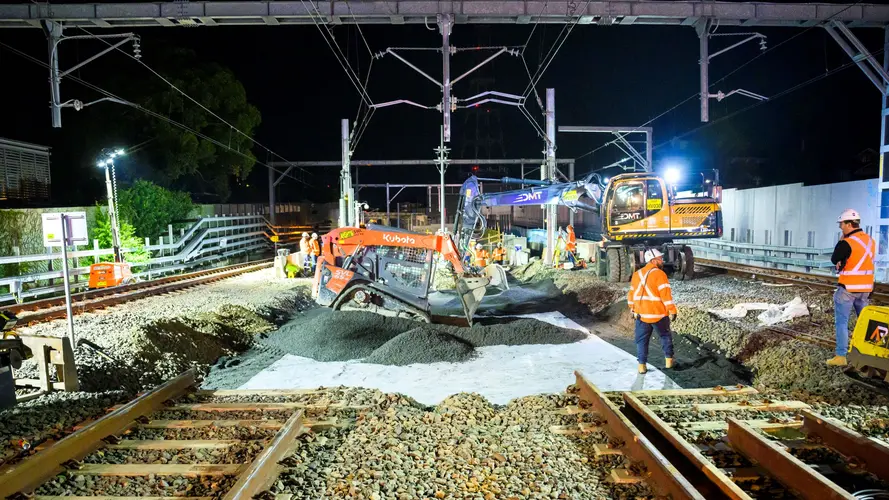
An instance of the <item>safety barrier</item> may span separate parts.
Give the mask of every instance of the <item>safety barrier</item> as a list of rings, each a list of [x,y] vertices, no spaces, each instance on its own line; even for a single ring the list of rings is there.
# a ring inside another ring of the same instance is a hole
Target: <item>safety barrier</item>
[[[327,232],[328,227],[314,226],[271,226],[262,214],[233,216],[214,216],[197,219],[188,229],[182,228],[175,236],[172,225],[168,226],[168,235],[159,237],[156,243],[151,243],[147,237],[142,250],[149,252],[150,257],[147,261],[134,264],[136,278],[147,279],[208,265],[238,256],[261,252],[268,252],[282,246],[291,246],[298,241],[303,231]],[[60,249],[50,253],[0,257],[0,265],[40,262],[49,262],[51,270],[0,278],[0,289],[7,288],[6,293],[0,293],[0,303],[15,301],[20,302],[26,299],[63,292]],[[69,252],[69,274],[73,290],[87,288],[89,267],[79,265],[82,258],[91,258],[98,263],[101,257],[113,255],[112,248],[100,249],[97,241],[93,241],[93,250],[77,250]],[[123,254],[131,253],[133,249],[122,249]]]
[[[723,240],[715,240],[695,239],[687,242],[697,256],[708,259],[725,261],[740,264],[829,275],[835,275],[835,266],[828,260],[834,248],[814,248],[750,244]]]

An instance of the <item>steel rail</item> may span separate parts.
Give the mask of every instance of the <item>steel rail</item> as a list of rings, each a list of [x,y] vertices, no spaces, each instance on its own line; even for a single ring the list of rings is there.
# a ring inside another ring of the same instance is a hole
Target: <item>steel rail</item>
[[[750,426],[734,418],[728,417],[728,441],[731,447],[735,449],[751,461],[769,471],[769,474],[791,489],[801,494],[803,498],[812,499],[832,499],[855,500],[856,497],[831,481],[818,472],[812,467],[787,452],[782,446],[767,439]]]
[[[128,285],[124,285],[85,292],[71,296],[75,314],[103,308],[155,295],[168,293],[217,281],[242,274],[268,268],[271,264],[271,258],[258,261],[174,276]],[[27,325],[66,317],[63,296],[0,308],[0,311],[10,311],[19,316],[18,325]],[[29,315],[20,313],[37,310]]]
[[[57,474],[66,461],[81,459],[104,444],[102,439],[120,433],[133,424],[137,419],[162,407],[166,401],[180,397],[196,382],[194,368],[153,389],[130,402],[67,436],[51,446],[20,462],[0,472],[0,498],[6,498],[19,493],[26,494]]]
[[[609,437],[622,443],[621,450],[628,459],[644,464],[647,471],[647,482],[651,488],[676,500],[692,499],[702,500],[706,498],[676,469],[636,426],[623,415],[618,407],[608,399],[606,395],[584,378],[580,371],[575,371],[576,381],[580,399],[590,404],[598,415],[604,422],[602,426]]]
[[[747,275],[752,275],[756,278],[765,281],[809,286],[819,288],[833,290],[837,287],[837,277],[833,276],[778,269],[708,259],[696,258],[694,263],[698,266],[724,270],[734,274]],[[889,301],[889,284],[883,283],[875,283],[874,295]]]
[[[706,458],[697,448],[691,445],[683,438],[668,424],[658,416],[631,392],[623,392],[624,401],[643,418],[698,470],[717,488],[726,496],[734,500],[753,500],[750,496],[745,492],[711,461]]]

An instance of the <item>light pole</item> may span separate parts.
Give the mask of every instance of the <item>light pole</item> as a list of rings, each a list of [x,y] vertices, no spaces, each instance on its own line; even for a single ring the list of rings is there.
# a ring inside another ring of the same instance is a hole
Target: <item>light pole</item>
[[[114,158],[125,155],[124,150],[120,149],[114,150],[103,150],[97,163],[97,166],[105,170],[106,187],[108,199],[109,215],[112,237],[112,242],[114,258],[114,262],[122,262],[118,217],[116,189],[116,177],[114,174]]]

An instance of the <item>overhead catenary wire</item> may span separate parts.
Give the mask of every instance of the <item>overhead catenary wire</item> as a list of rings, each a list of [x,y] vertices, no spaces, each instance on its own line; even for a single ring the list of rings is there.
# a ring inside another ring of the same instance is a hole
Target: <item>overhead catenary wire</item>
[[[260,161],[254,157],[241,152],[207,135],[195,130],[188,126],[145,107],[122,98],[100,87],[73,75],[66,76],[66,78],[82,85],[117,103],[131,107],[151,116],[163,120],[172,125],[187,131],[215,145],[231,152],[246,159],[251,160],[260,165],[282,174],[306,185],[310,186],[312,185],[297,177],[282,171],[270,165]],[[0,45],[11,52],[45,68],[49,69],[49,64],[7,44],[7,43],[0,41]]]
[[[769,101],[757,101],[750,105],[714,120],[674,137],[670,140],[666,141],[654,146],[653,149],[657,149],[671,143],[672,140],[679,139],[692,135],[706,128],[717,124],[769,102],[776,100],[809,85],[856,65],[858,61],[850,61],[825,73],[821,73],[807,80],[788,88],[769,98]],[[878,55],[884,52],[884,49],[880,49],[871,53],[873,55]]]
[[[108,41],[95,35],[82,27],[78,27],[83,31],[95,39],[99,40],[135,61],[141,65],[158,78],[162,80],[174,90],[212,116],[227,126],[232,131],[236,132],[249,140],[254,144],[265,150],[270,154],[286,162],[288,160],[268,147],[256,140],[250,135],[241,130],[208,108],[203,104],[178,87],[172,82],[140,58],[138,58],[119,47],[115,47]],[[305,169],[298,167],[302,171],[308,173]]]
[[[808,27],[800,32],[760,52],[714,82],[710,83],[707,90],[716,85],[722,82],[754,61],[817,27],[822,23],[828,21],[863,2],[863,0],[858,0],[854,3],[849,5],[826,18],[819,23]],[[647,126],[693,99],[701,96],[700,92],[696,92],[668,109],[630,131],[622,133],[617,138],[574,158],[580,159],[595,153],[617,142],[620,138],[637,131]],[[718,22],[711,34],[719,27]],[[757,106],[763,103],[767,101],[758,101]],[[700,126],[698,129],[705,128]]]

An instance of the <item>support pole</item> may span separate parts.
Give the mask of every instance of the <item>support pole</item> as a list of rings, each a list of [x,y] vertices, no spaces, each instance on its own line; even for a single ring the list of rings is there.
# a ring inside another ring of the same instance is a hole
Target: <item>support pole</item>
[[[568,175],[569,181],[575,181],[575,165],[573,162],[568,164]],[[573,226],[575,221],[575,213],[573,210],[569,210],[569,224]]]
[[[357,206],[354,199],[354,193],[352,187],[350,164],[350,156],[349,119],[341,119],[342,160],[340,205],[341,209],[340,227],[355,225]]]
[[[882,226],[889,225],[889,207],[885,200],[889,199],[889,171],[887,171],[885,164],[885,157],[887,152],[889,152],[889,132],[886,121],[889,116],[889,98],[887,98],[887,92],[883,92],[881,99],[882,108],[881,111],[881,129],[879,169],[881,191],[879,203],[880,209],[879,220],[880,218],[880,230],[881,236],[878,251],[878,255],[882,254],[887,250],[883,247],[882,238]],[[883,65],[885,69],[889,70],[889,25],[884,30],[884,42]],[[889,272],[884,267],[886,262],[877,262],[878,272],[883,272],[883,279],[886,279]],[[883,89],[889,91],[889,85]]]
[[[555,181],[556,174],[555,147],[556,134],[555,117],[555,104],[554,89],[548,88],[546,91],[546,133],[547,137],[546,146],[546,180]],[[549,203],[546,207],[546,219],[547,251],[544,257],[544,264],[548,266],[553,264],[552,259],[555,246],[555,234],[557,222],[557,206]]]
[[[275,172],[273,168],[268,168],[269,194],[268,198],[269,200],[269,221],[271,226],[276,226],[276,211],[275,207],[276,203],[275,196]]]
[[[386,183],[386,225],[391,226],[390,205],[391,200],[390,193],[390,187],[389,183]]]
[[[51,95],[51,116],[53,128],[61,128],[60,83],[61,78],[59,70],[59,54],[58,47],[63,35],[63,27],[60,23],[52,21],[44,21],[44,27],[48,41]]]
[[[109,221],[111,229],[112,237],[113,254],[115,262],[122,262],[120,243],[119,230],[115,198],[109,165],[106,162],[105,169],[106,190],[108,199]]]
[[[700,88],[701,110],[701,122],[709,122],[709,55],[708,40],[710,23],[709,19],[704,18],[699,21],[696,28],[699,37],[700,59]]]
[[[449,64],[451,56],[449,38],[451,31],[453,20],[450,14],[440,14],[438,18],[438,22],[442,37],[442,61],[443,66],[442,79],[442,90],[443,94],[442,101],[443,127],[443,142],[450,143],[451,131],[451,89],[450,68]]]
[[[449,160],[448,159],[448,155],[450,148],[445,147],[445,129],[444,125],[441,129],[440,140],[440,146],[435,149],[437,156],[436,161],[438,169],[440,173],[439,200],[439,210],[441,218],[440,223],[440,230],[443,235],[445,231],[445,204],[444,200],[445,180],[445,174]]]
[[[76,345],[73,322],[73,314],[71,300],[70,281],[68,263],[68,254],[67,250],[69,235],[69,218],[64,212],[61,216],[62,236],[62,261],[63,279],[65,294],[66,307],[67,329],[68,336],[73,349]]]

